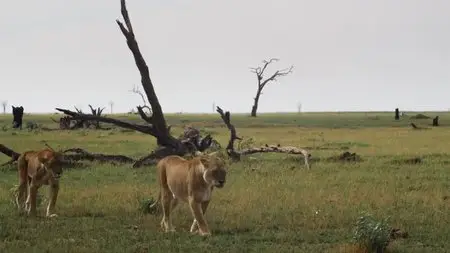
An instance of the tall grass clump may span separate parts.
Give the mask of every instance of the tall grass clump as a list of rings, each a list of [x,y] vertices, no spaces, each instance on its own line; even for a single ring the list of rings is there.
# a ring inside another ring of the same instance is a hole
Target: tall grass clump
[[[353,239],[360,245],[358,246],[365,248],[367,252],[372,253],[384,253],[389,243],[390,239],[390,232],[391,228],[388,224],[387,219],[379,220],[368,214],[362,214],[357,220],[356,222]]]

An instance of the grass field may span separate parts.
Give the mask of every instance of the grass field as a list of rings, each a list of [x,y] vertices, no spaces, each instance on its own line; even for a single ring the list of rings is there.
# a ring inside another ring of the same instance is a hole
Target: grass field
[[[162,252],[356,252],[352,246],[353,229],[357,218],[365,211],[380,219],[389,218],[389,224],[409,233],[409,238],[396,240],[389,247],[389,252],[428,252],[439,253],[450,252],[450,113],[423,113],[433,117],[439,114],[442,127],[430,127],[431,120],[410,120],[412,113],[395,122],[392,113],[335,113],[263,114],[254,119],[241,115],[231,115],[239,136],[255,139],[253,145],[276,144],[310,147],[325,145],[338,147],[347,146],[365,160],[358,163],[329,162],[323,159],[312,164],[311,170],[305,170],[301,157],[283,154],[255,154],[231,165],[226,186],[214,192],[207,219],[213,235],[210,239],[188,234],[192,218],[186,205],[180,205],[175,212],[174,223],[178,232],[173,234],[161,233],[159,225],[161,217],[142,213],[139,209],[143,201],[155,196],[157,188],[154,166],[133,170],[130,165],[118,166],[90,163],[86,167],[65,170],[57,206],[58,218],[50,220],[44,218],[46,202],[38,206],[39,218],[33,219],[19,216],[11,202],[10,190],[17,182],[17,172],[7,168],[0,170],[0,253],[52,252],[75,252],[80,253],[103,252]],[[154,137],[119,129],[97,131],[91,130],[64,131],[14,130],[10,128],[12,115],[1,115],[0,122],[0,143],[20,152],[44,147],[42,140],[57,148],[80,147],[92,152],[113,154],[118,153],[138,158],[148,153],[156,146]],[[224,147],[230,135],[217,114],[194,115],[187,114],[167,115],[167,120],[177,136],[185,125],[190,125],[211,133]],[[58,126],[49,119],[58,115],[24,115],[24,121],[34,121],[50,129]],[[328,157],[343,152],[337,150],[310,150],[313,157]],[[424,161],[418,164],[408,164],[401,161],[418,156]],[[410,121],[430,129],[414,131],[409,125]],[[138,121],[137,116],[117,115],[114,117]],[[8,157],[0,154],[0,163],[8,161]],[[41,188],[41,196],[47,193],[47,188]]]

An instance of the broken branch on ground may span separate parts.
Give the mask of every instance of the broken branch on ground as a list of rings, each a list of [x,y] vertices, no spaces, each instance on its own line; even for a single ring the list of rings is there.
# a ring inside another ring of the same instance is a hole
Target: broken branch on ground
[[[310,166],[309,162],[311,155],[304,149],[295,147],[275,145],[267,145],[260,147],[256,147],[239,150],[235,150],[234,145],[235,140],[243,140],[239,137],[237,137],[236,131],[234,126],[231,122],[231,117],[229,111],[225,112],[218,106],[216,111],[220,114],[227,127],[230,131],[230,139],[228,145],[226,149],[228,154],[233,160],[238,161],[240,160],[240,156],[252,154],[257,153],[276,153],[297,154],[301,154],[304,158],[305,165],[309,170]]]

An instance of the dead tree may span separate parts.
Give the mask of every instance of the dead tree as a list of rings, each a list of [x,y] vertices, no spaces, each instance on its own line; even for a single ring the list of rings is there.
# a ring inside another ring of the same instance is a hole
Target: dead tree
[[[132,167],[139,167],[147,164],[151,164],[164,157],[170,155],[184,155],[193,151],[191,147],[201,148],[192,143],[187,144],[179,139],[174,137],[170,133],[170,128],[166,123],[162,108],[155,92],[153,84],[151,80],[148,67],[140,51],[126,7],[125,0],[121,0],[121,11],[125,24],[118,20],[116,21],[121,31],[134,58],[137,67],[141,76],[141,83],[150,105],[152,114],[148,115],[144,112],[142,106],[137,106],[138,113],[146,124],[136,124],[122,121],[102,116],[90,115],[59,108],[55,109],[70,116],[74,119],[91,120],[113,124],[121,127],[130,129],[154,136],[157,141],[158,148],[148,155],[136,161]],[[208,143],[207,140],[205,145],[206,147]]]
[[[6,101],[2,101],[3,110],[3,114],[6,114],[6,109],[8,102]]]
[[[59,118],[59,122],[55,120],[52,117],[53,122],[59,123],[59,126],[61,130],[71,130],[85,128],[90,128],[101,129],[100,122],[101,121],[96,120],[76,119],[72,117],[66,116]],[[99,107],[96,109],[89,105],[91,111],[91,115],[101,117],[102,113],[105,108],[101,108]],[[82,110],[75,107],[76,112],[80,114],[83,114]]]
[[[231,123],[231,116],[229,111],[225,112],[218,106],[216,111],[220,114],[222,119],[226,125],[230,132],[230,139],[226,148],[226,151],[230,158],[235,161],[239,161],[242,155],[247,155],[257,153],[280,153],[295,154],[302,155],[304,158],[305,165],[307,169],[310,169],[310,163],[309,161],[311,156],[307,150],[300,148],[289,146],[281,146],[280,144],[274,145],[266,145],[259,147],[253,147],[240,150],[235,150],[234,145],[235,140],[241,140],[243,139],[237,136],[235,127]]]
[[[292,73],[293,67],[293,66],[290,67],[285,69],[279,70],[278,70],[269,77],[265,79],[264,78],[265,72],[267,67],[272,63],[278,61],[278,59],[274,58],[273,58],[268,61],[264,60],[263,63],[263,67],[251,68],[251,71],[256,74],[257,80],[257,85],[258,83],[256,95],[254,98],[254,103],[252,107],[251,114],[252,117],[256,117],[259,101],[261,95],[264,88],[269,82],[276,81],[278,77],[283,76],[285,76],[291,73]]]
[[[147,102],[144,95],[140,89],[136,86],[131,90],[129,91],[133,93],[134,93],[140,96],[143,102],[143,105],[140,106],[143,108],[144,110],[144,108],[148,110],[147,114],[151,114],[152,113],[151,109],[147,104]]]
[[[95,109],[89,104],[88,106],[90,107],[92,115],[97,116],[101,116],[102,113],[105,108],[101,108],[99,107],[96,109]],[[97,120],[93,121],[88,121],[88,127],[90,127],[90,125],[95,125],[93,126],[97,129],[100,129],[100,122]]]
[[[439,126],[439,116],[436,116],[434,119],[433,117],[432,126],[437,126],[435,127]]]
[[[22,129],[22,124],[24,109],[22,106],[18,107],[16,107],[12,106],[13,120],[12,125],[13,123],[13,128],[18,128]]]

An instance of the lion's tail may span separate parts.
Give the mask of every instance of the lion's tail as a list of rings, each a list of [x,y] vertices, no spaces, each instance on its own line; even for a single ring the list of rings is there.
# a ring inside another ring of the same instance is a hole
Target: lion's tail
[[[25,198],[27,198],[28,193],[27,189],[29,184],[28,171],[28,164],[27,153],[25,152],[20,155],[17,160],[18,162],[18,168],[19,184],[12,192],[14,199],[14,203],[15,203],[17,207],[21,208],[22,204],[23,203]]]

